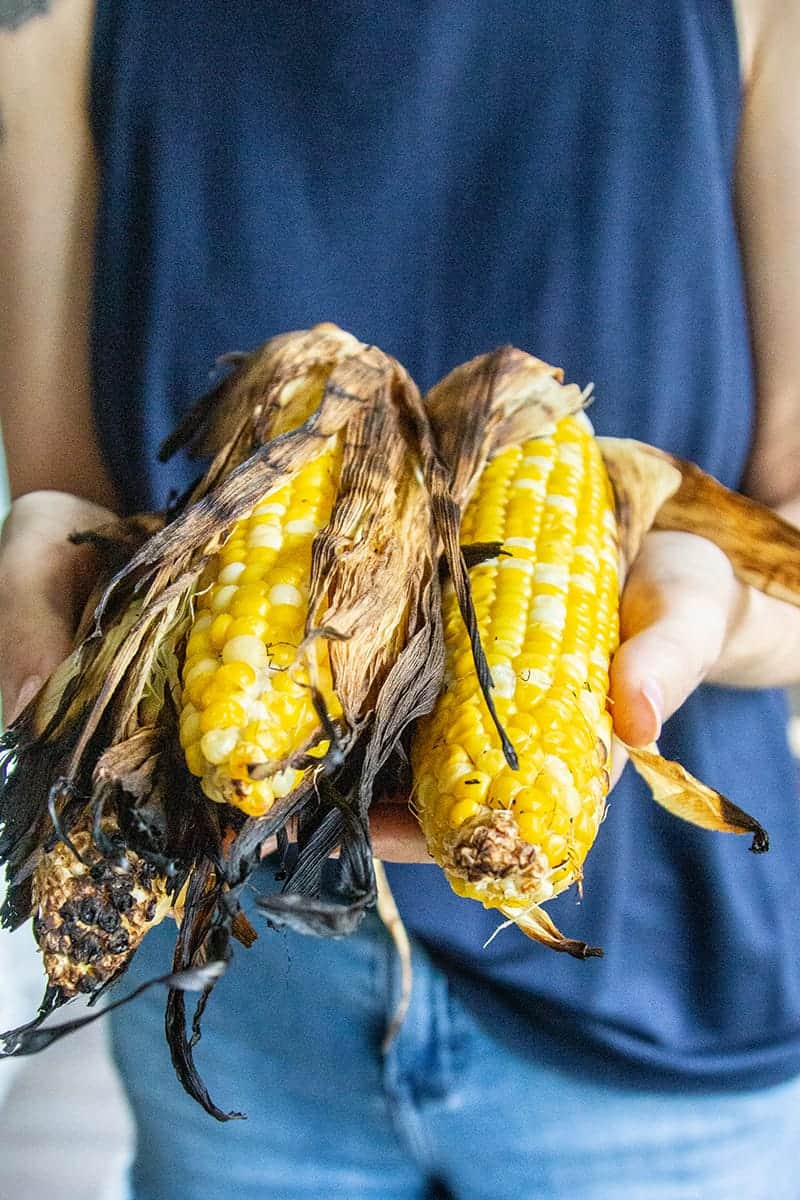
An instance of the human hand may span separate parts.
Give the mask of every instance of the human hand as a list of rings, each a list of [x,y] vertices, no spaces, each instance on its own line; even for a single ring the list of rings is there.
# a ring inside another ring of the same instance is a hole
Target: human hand
[[[702,681],[723,675],[726,665],[726,650],[745,608],[748,589],[737,580],[727,556],[708,540],[691,534],[655,531],[646,537],[625,584],[620,605],[621,644],[612,662],[610,698],[616,737],[633,746],[644,746],[657,739],[664,721],[675,712]],[[370,823],[376,855],[389,861],[430,862],[419,825],[403,802],[385,802],[370,809]],[[628,757],[619,741],[614,741],[612,787],[621,774]]]
[[[725,674],[727,650],[747,608],[749,589],[735,577],[730,561],[721,550],[704,538],[680,532],[652,532],[645,538],[623,590],[620,607],[620,645],[612,661],[610,675],[610,703],[616,737],[633,746],[644,746],[658,738],[663,722],[676,711],[704,679],[715,680]],[[613,756],[612,785],[617,781],[627,758],[618,742]]]
[[[68,539],[71,533],[107,524],[115,518],[108,509],[67,493],[37,490],[14,500],[0,535],[0,691],[3,703],[3,719],[6,726],[13,721],[71,649],[73,635],[92,584],[91,572],[92,550],[87,546],[73,546]]]

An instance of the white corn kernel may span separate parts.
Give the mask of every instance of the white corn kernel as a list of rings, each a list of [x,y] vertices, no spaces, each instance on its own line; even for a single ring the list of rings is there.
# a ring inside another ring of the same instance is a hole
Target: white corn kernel
[[[270,589],[269,596],[269,602],[273,605],[287,605],[296,607],[300,607],[304,605],[304,598],[302,592],[296,587],[290,584],[277,584]]]
[[[212,600],[212,610],[217,613],[227,611],[239,589],[233,584],[221,587],[216,591]]]
[[[258,525],[251,529],[248,536],[248,544],[250,548],[267,548],[276,550],[280,549],[282,542],[282,533],[280,529],[272,525]]]
[[[221,585],[227,585],[236,583],[239,577],[245,569],[246,564],[240,561],[230,563],[220,571],[217,582]]]
[[[201,675],[209,674],[216,671],[219,665],[218,659],[210,657],[199,658],[186,673],[184,677],[184,686],[189,687],[195,678]]]
[[[317,532],[319,528],[318,524],[311,518],[297,518],[286,523],[285,530],[286,534],[296,535],[305,534],[313,534]]]
[[[238,730],[232,727],[210,731],[203,735],[200,741],[201,751],[208,762],[214,765],[218,765],[226,761],[238,742],[239,734]]]
[[[259,671],[267,666],[268,656],[266,648],[259,638],[253,635],[240,635],[229,640],[225,645],[222,652],[223,663],[244,662],[251,666],[254,670]]]

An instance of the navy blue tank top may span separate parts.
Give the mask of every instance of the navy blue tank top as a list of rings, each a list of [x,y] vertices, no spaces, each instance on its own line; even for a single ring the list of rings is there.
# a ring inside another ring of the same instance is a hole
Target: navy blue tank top
[[[219,353],[254,346],[274,333],[330,319],[400,358],[424,390],[457,363],[508,341],[565,367],[569,379],[597,384],[592,417],[599,432],[637,437],[692,458],[733,487],[741,480],[751,441],[753,402],[747,319],[732,204],[732,177],[740,104],[737,35],[729,0],[654,0],[612,5],[592,0],[493,0],[319,3],[100,0],[93,57],[92,114],[101,172],[93,341],[97,417],[107,461],[130,509],[159,506],[195,472],[184,463],[155,464],[156,447],[206,383]],[[571,891],[548,906],[563,931],[605,948],[606,958],[582,963],[547,951],[510,929],[483,948],[499,918],[454,896],[436,868],[394,866],[389,875],[403,916],[477,1011],[523,1051],[639,1083],[702,1088],[760,1086],[800,1072],[800,820],[780,694],[703,687],[665,727],[662,749],[758,816],[772,834],[772,851],[761,859],[748,854],[746,840],[696,830],[658,809],[635,778],[622,779],[586,868],[583,901]]]

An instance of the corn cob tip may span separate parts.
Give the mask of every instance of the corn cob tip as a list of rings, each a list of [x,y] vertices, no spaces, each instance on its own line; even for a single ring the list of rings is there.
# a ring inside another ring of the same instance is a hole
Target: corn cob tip
[[[499,881],[506,881],[512,889],[524,888],[530,896],[545,890],[549,864],[539,847],[522,840],[516,816],[510,811],[481,808],[477,814],[466,821],[446,838],[443,850],[448,872],[473,884],[484,881],[495,890]]]
[[[58,987],[64,1000],[97,991],[120,971],[138,946],[147,930],[166,918],[172,906],[165,879],[151,864],[132,851],[127,851],[125,863],[117,866],[105,859],[95,845],[88,830],[79,830],[70,836],[80,859],[62,841],[45,854],[35,876],[36,909],[34,931],[49,982]]]

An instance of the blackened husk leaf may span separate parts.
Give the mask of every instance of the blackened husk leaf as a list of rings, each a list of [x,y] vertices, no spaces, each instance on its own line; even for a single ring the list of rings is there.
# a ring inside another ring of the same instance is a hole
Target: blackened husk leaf
[[[173,963],[173,975],[204,966],[208,963],[228,965],[230,960],[229,933],[234,913],[225,916],[216,902],[216,883],[213,871],[207,863],[193,873],[188,887],[183,918],[178,935]],[[165,1018],[165,1030],[174,1068],[183,1088],[212,1116],[222,1122],[243,1117],[243,1113],[222,1111],[213,1101],[195,1066],[193,1050],[200,1038],[200,1020],[211,991],[220,973],[219,969],[201,993],[192,1022],[190,1037],[186,1031],[186,1004],[184,991],[172,987],[169,993]]]
[[[153,978],[141,984],[131,992],[107,1004],[103,1008],[66,1022],[42,1028],[41,1023],[58,1004],[54,1004],[46,1011],[41,1011],[33,1021],[16,1029],[0,1035],[0,1059],[37,1053],[67,1035],[80,1029],[128,1003],[155,986],[163,986],[177,990],[178,994],[197,991],[208,992],[224,969],[225,963],[214,961],[201,966]]]

